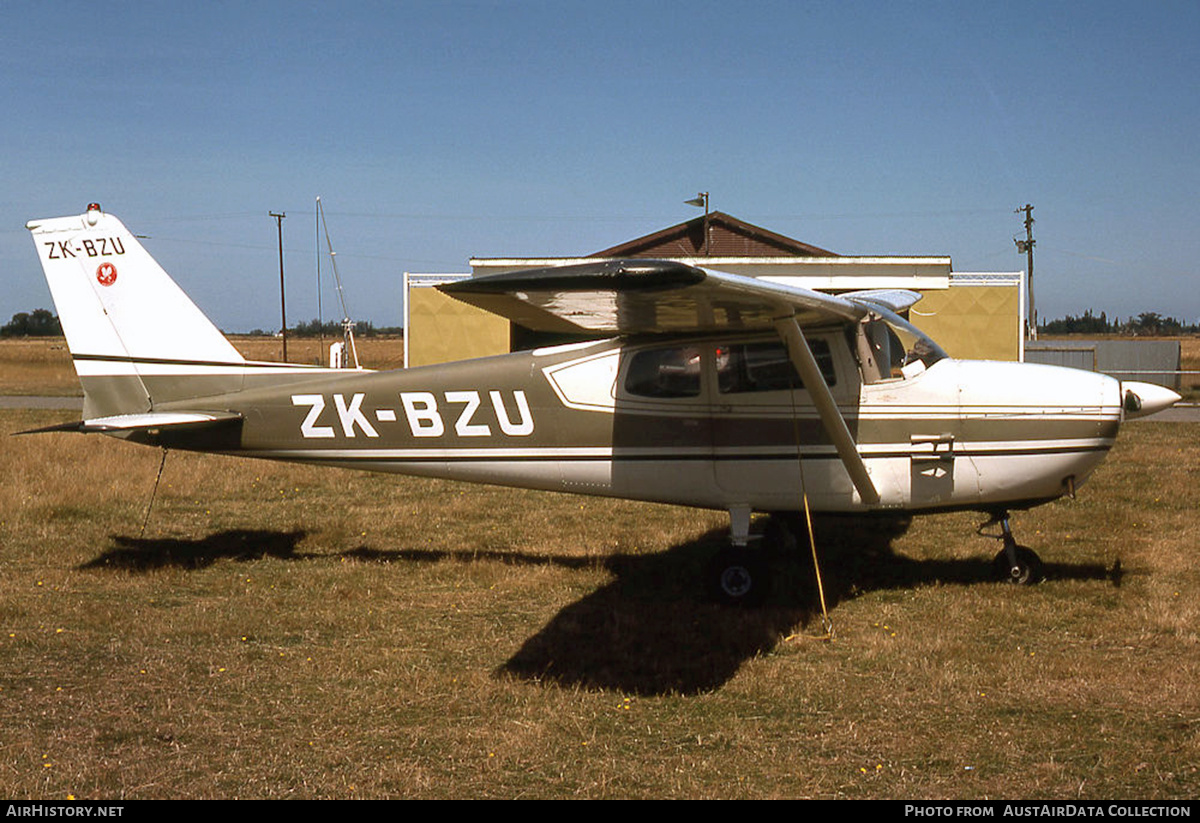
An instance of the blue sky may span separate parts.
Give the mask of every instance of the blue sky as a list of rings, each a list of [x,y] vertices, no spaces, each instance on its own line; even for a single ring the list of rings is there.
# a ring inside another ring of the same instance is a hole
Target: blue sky
[[[1093,308],[1113,316],[1155,311],[1190,321],[1200,320],[1200,47],[1200,3],[973,3],[448,2],[6,4],[1,11],[0,319],[51,303],[24,222],[79,212],[92,200],[119,216],[212,318],[226,330],[278,325],[278,270],[273,210],[288,213],[284,225],[290,321],[316,317],[314,199],[321,195],[352,315],[386,326],[400,323],[402,272],[466,271],[470,256],[582,255],[696,216],[683,201],[706,189],[714,208],[841,254],[950,254],[958,271],[1013,271],[1025,268],[1012,238],[1023,230],[1017,206],[1035,205],[1035,286],[1043,319]]]

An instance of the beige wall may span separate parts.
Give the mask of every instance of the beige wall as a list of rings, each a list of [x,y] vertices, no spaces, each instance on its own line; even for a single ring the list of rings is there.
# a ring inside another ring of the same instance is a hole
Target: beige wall
[[[408,342],[408,367],[413,367],[505,353],[509,351],[509,324],[507,320],[456,300],[431,287],[410,288],[408,295],[408,326],[405,331]]]
[[[923,298],[911,308],[909,317],[912,323],[927,333],[953,357],[960,359],[1018,360],[1020,356],[1021,320],[1019,286],[1015,285],[953,286],[948,289],[923,292]]]

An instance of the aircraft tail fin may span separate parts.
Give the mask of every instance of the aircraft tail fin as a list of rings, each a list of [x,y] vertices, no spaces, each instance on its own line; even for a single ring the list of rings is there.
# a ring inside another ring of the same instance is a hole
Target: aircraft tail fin
[[[84,419],[146,413],[168,401],[225,393],[241,388],[246,361],[114,215],[107,215],[94,203],[83,215],[30,221],[27,225],[33,237],[85,395]]]

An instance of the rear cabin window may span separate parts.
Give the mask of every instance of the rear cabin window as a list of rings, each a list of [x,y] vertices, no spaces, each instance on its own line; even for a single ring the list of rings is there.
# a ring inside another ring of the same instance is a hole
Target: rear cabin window
[[[726,394],[802,389],[803,382],[797,373],[784,345],[780,340],[751,343],[726,345],[718,347],[716,356],[719,391]],[[827,385],[836,386],[836,377],[831,349],[827,341],[822,339],[813,339],[808,342]]]
[[[631,360],[625,379],[625,390],[632,395],[655,398],[672,398],[697,397],[700,393],[700,378],[702,367],[701,348],[696,345],[681,346],[645,350],[635,353]]]

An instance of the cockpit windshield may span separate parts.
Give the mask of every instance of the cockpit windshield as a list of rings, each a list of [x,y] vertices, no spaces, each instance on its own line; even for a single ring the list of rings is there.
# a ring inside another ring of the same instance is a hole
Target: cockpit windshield
[[[871,312],[858,326],[856,348],[866,382],[898,378],[912,378],[948,356],[938,344],[906,320],[886,309],[873,307]]]

